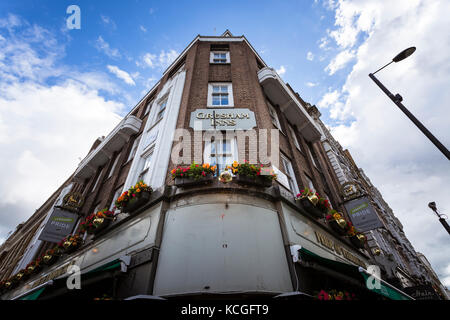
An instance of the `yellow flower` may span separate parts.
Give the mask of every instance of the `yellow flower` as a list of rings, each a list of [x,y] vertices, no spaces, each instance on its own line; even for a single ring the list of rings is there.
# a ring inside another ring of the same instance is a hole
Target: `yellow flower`
[[[233,162],[233,167],[236,168],[237,168],[238,164],[238,162],[236,161]]]
[[[336,220],[341,218],[341,215],[338,213],[334,213],[336,214],[333,214],[334,219],[336,219]]]

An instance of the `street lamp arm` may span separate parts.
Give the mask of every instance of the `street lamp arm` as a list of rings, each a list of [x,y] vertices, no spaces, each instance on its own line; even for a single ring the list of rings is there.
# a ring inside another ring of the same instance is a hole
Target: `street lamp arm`
[[[383,91],[399,108],[428,138],[446,157],[450,161],[450,153],[448,149],[425,127],[405,106],[401,103],[402,97],[398,94],[394,96],[374,75],[375,74],[370,73],[369,76],[379,87]],[[383,68],[387,66],[386,64]]]

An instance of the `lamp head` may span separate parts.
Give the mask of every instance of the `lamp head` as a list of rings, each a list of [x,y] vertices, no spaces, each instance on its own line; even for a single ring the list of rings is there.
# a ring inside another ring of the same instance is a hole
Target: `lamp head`
[[[437,210],[436,204],[435,202],[431,202],[428,204],[429,208],[430,208],[434,211],[436,212]]]
[[[403,60],[408,57],[416,51],[416,47],[411,47],[404,50],[397,55],[392,59],[394,62],[398,62]]]

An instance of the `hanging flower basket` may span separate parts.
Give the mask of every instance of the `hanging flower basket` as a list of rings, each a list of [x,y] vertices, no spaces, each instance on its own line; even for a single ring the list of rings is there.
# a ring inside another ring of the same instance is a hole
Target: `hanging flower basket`
[[[38,257],[38,259],[29,263],[25,269],[27,274],[30,276],[37,273],[42,270],[41,260]]]
[[[26,271],[26,269],[22,269],[12,278],[13,286],[15,286],[20,283],[20,282],[25,281],[29,278],[29,276]]]
[[[61,253],[60,254],[60,250],[57,246],[56,248],[47,250],[42,257],[41,260],[43,264],[49,266],[55,263],[58,259]]]
[[[235,179],[237,183],[245,185],[252,185],[260,187],[265,188],[272,186],[272,182],[277,178],[271,167],[265,167],[261,165],[250,164],[248,161],[244,161],[244,163],[239,163],[235,161],[230,165],[225,168],[235,174]]]
[[[336,210],[332,210],[326,217],[327,224],[337,233],[341,235],[345,235],[347,233],[348,229],[348,222],[344,219],[342,214],[338,213]]]
[[[365,246],[366,238],[363,234],[359,233],[353,236],[350,236],[350,240],[354,246],[360,249],[363,249]]]
[[[121,211],[125,213],[132,213],[142,206],[148,202],[151,196],[151,192],[147,191],[143,192],[129,200],[126,205],[122,207]]]
[[[300,191],[302,192],[298,194],[295,200],[310,214],[317,218],[323,218],[324,214],[326,214],[330,208],[329,202],[325,199],[320,197],[318,193],[316,193],[306,187],[305,189]]]
[[[138,181],[135,185],[131,187],[120,196],[115,202],[116,207],[120,209],[123,213],[132,213],[142,206],[148,202],[151,196],[152,191],[153,191],[151,187],[147,186],[143,181]]]
[[[96,213],[93,213],[86,217],[84,221],[80,225],[80,232],[84,233],[85,231],[89,234],[96,234],[107,228],[111,223],[114,219],[115,213],[106,209],[101,210]]]
[[[83,241],[79,234],[74,234],[76,235],[70,235],[66,237],[60,242],[59,246],[65,254],[70,254],[74,252],[82,246]]]

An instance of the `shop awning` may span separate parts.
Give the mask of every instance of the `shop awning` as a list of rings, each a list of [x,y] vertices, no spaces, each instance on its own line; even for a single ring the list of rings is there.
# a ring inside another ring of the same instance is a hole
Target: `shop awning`
[[[44,291],[47,287],[53,284],[53,281],[51,280],[47,282],[38,286],[37,287],[30,290],[13,298],[12,300],[37,300],[38,298]]]
[[[373,288],[366,287],[370,290],[376,293],[384,296],[392,300],[415,300],[415,299],[403,292],[381,279],[377,278],[375,279],[381,282],[379,288],[373,287]],[[369,277],[374,277],[372,274],[368,273],[368,271],[360,267],[359,266],[359,270],[362,275],[367,287],[370,280],[368,282]]]
[[[367,280],[369,277],[374,277],[374,276],[362,267],[360,267],[325,258],[318,255],[302,247],[299,250],[299,257],[301,261],[312,261],[326,268],[340,273],[357,280],[370,291],[379,294],[392,300],[414,300],[413,298],[381,279],[374,278],[379,281],[380,286],[368,286],[372,282]]]

